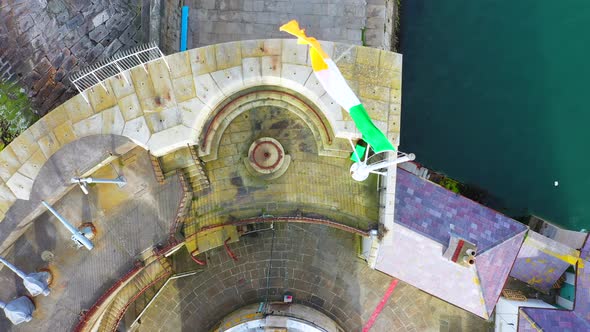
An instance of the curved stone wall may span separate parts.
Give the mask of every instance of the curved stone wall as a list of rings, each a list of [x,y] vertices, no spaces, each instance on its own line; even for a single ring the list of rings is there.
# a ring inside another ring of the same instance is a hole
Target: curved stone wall
[[[99,134],[123,135],[159,157],[187,144],[198,145],[203,126],[221,104],[237,92],[259,86],[277,86],[303,96],[312,102],[328,121],[335,137],[359,137],[349,116],[326,94],[312,74],[306,46],[298,45],[294,39],[233,42],[209,46],[167,56],[165,62],[160,60],[132,69],[105,81],[106,90],[99,85],[87,91],[88,104],[80,94],[56,108],[24,132],[0,153],[0,221],[17,199],[28,200],[35,180],[43,164],[57,151],[65,145],[83,137]],[[337,63],[346,79],[362,100],[374,122],[396,142],[399,136],[401,89],[401,55],[395,53],[357,46],[322,41],[323,48]]]
[[[392,278],[368,267],[367,263],[357,258],[354,235],[343,231],[320,225],[286,224],[275,224],[276,233],[273,241],[272,231],[261,232],[253,236],[245,236],[229,246],[239,259],[235,262],[228,256],[223,247],[211,250],[198,258],[207,261],[207,266],[193,276],[171,281],[141,319],[140,330],[155,331],[162,329],[169,331],[182,331],[188,329],[205,331],[215,327],[225,316],[246,305],[265,301],[268,292],[268,301],[281,301],[285,292],[291,292],[296,303],[311,307],[327,315],[346,331],[361,331],[389,286]],[[486,323],[476,316],[436,298],[400,281],[373,326],[372,331],[439,331],[446,325],[449,331],[485,331]],[[176,272],[200,269],[186,254],[174,257]],[[270,265],[270,278],[267,279],[267,272]],[[269,227],[268,223],[259,227]]]

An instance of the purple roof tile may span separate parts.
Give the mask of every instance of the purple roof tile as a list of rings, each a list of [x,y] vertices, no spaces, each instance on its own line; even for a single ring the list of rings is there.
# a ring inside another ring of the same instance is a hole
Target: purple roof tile
[[[490,316],[497,302],[503,287],[526,233],[524,230],[522,233],[512,238],[484,253],[477,255],[476,266],[488,315]]]
[[[446,247],[452,233],[477,245],[478,253],[482,253],[496,245],[526,230],[526,226],[484,206],[452,192],[438,185],[414,175],[398,167],[396,182],[396,204],[394,221],[436,241]]]
[[[544,331],[575,332],[584,331],[590,331],[590,262],[587,255],[584,260],[578,263],[577,267],[576,288],[576,293],[573,311],[530,308],[521,308],[522,312],[540,328]],[[519,320],[519,331],[528,331],[527,323],[523,323],[522,330],[520,325],[524,317],[521,313]],[[587,248],[589,240],[586,240],[584,248]]]
[[[587,238],[583,247],[582,248],[580,257],[585,260],[590,261],[590,241],[587,235]]]
[[[521,332],[538,332],[538,328],[537,330],[533,325],[532,321],[521,312],[519,310],[518,327],[518,331]]]
[[[577,255],[576,251],[562,244],[537,233],[530,231],[520,250],[513,268],[510,273],[511,276],[529,284],[533,287],[547,293],[571,264],[557,257]]]

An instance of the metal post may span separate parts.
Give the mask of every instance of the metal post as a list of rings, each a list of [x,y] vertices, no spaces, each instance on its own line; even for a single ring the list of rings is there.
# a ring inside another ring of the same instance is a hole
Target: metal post
[[[89,178],[71,178],[71,183],[74,183],[79,185],[81,189],[86,195],[89,193],[88,190],[87,185],[93,183],[101,183],[105,184],[109,183],[112,184],[116,184],[120,187],[122,187],[126,185],[126,179],[122,176],[120,176],[114,179],[104,179],[88,177]]]
[[[92,250],[94,246],[92,242],[80,231],[73,226],[63,217],[47,203],[43,200],[42,203],[72,234],[72,239],[79,247],[83,246],[87,248],[88,250]]]
[[[18,298],[7,303],[0,301],[0,308],[3,309],[6,316],[15,326],[24,322],[28,322],[32,320],[32,314],[35,309],[35,307],[31,300],[25,296],[23,296]]]
[[[33,297],[43,294],[44,296],[48,296],[50,292],[48,285],[48,281],[51,276],[48,272],[43,272],[26,274],[17,268],[11,263],[7,261],[2,257],[0,257],[0,263],[6,266],[10,269],[22,279],[25,287]]]
[[[415,159],[415,155],[412,153],[395,159],[390,161],[388,160],[382,161],[371,165],[367,165],[366,161],[356,162],[352,165],[350,169],[351,175],[355,181],[363,181],[367,179],[370,173],[376,172],[376,170],[395,165],[403,162],[410,161]]]

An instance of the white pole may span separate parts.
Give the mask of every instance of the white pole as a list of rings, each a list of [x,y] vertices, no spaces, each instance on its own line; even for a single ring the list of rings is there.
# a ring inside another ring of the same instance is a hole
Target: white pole
[[[78,244],[82,245],[88,249],[88,250],[92,250],[94,246],[92,242],[81,232],[73,226],[62,216],[46,202],[42,200],[42,203],[72,234],[72,239]]]

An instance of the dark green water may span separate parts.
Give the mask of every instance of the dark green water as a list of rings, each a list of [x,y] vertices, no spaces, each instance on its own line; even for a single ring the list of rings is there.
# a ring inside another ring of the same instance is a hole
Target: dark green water
[[[400,47],[404,57],[401,151],[415,152],[419,162],[464,182],[476,184],[498,198],[497,208],[512,216],[533,213],[574,230],[590,229],[590,94],[590,1],[500,1],[478,0],[428,1],[406,0],[402,2]],[[554,181],[559,181],[559,187],[554,187]]]

